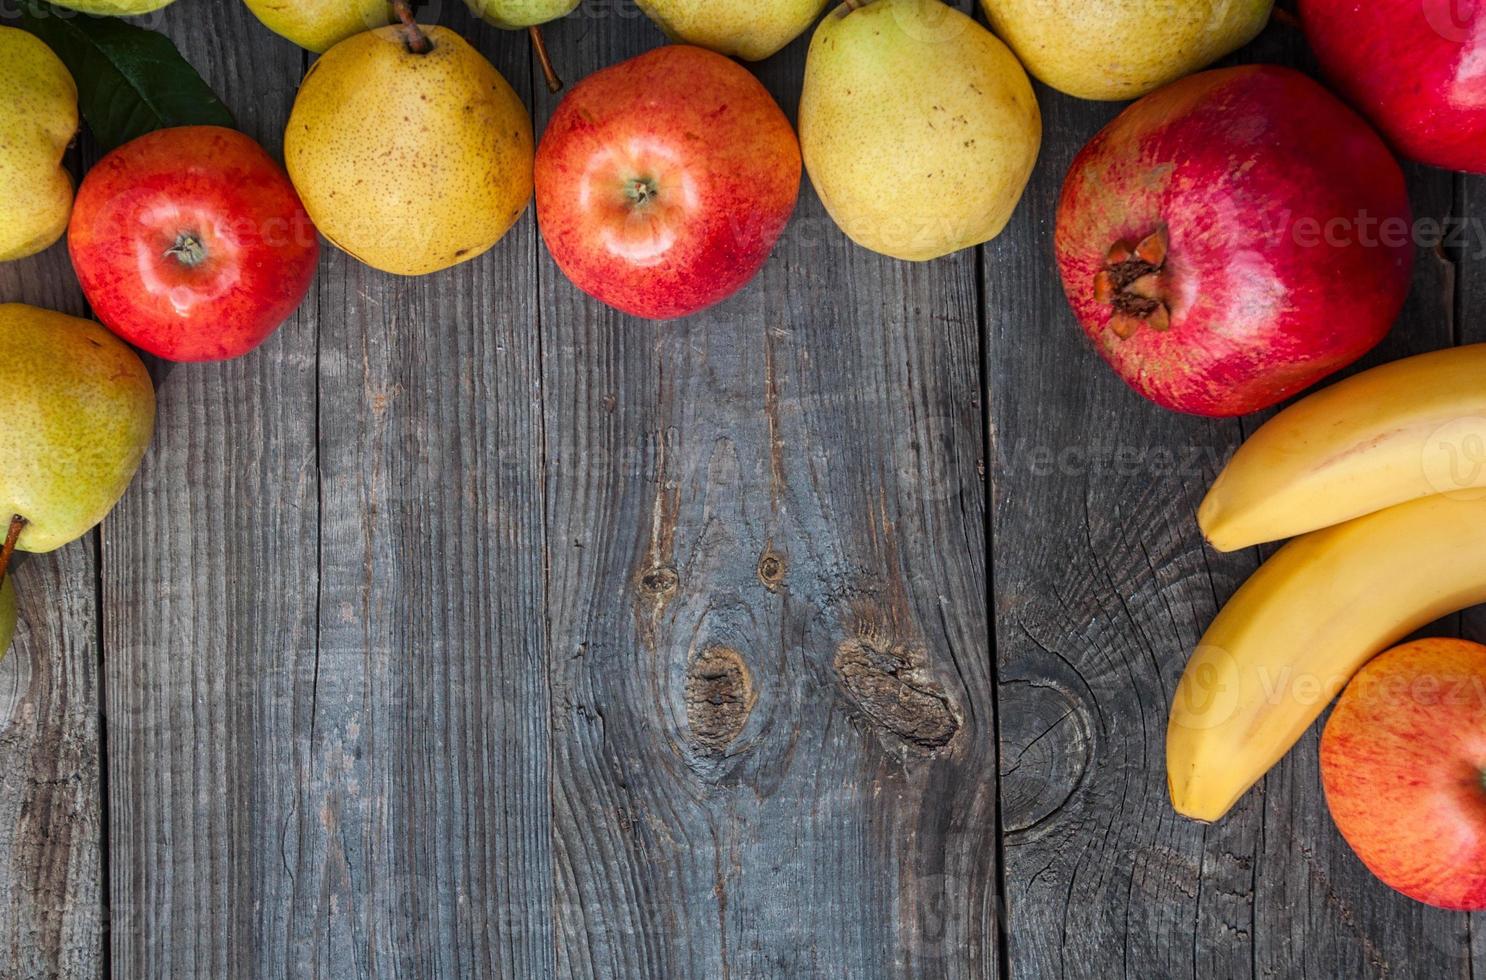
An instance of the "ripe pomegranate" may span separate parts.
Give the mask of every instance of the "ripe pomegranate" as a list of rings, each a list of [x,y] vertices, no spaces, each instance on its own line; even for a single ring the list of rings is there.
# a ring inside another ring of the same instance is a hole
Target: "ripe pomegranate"
[[[1327,76],[1353,105],[1371,120],[1402,154],[1424,163],[1455,170],[1486,173],[1486,3],[1433,0],[1301,0],[1299,11],[1304,30]]]
[[[1271,406],[1357,359],[1385,336],[1406,298],[1413,258],[1410,212],[1402,172],[1379,137],[1360,118],[1308,77],[1288,68],[1256,65],[1198,73],[1161,88],[1128,107],[1077,154],[1065,181],[1057,213],[1055,248],[1064,288],[1078,319],[1099,352],[1136,391],[1168,409],[1208,416],[1236,416]]]

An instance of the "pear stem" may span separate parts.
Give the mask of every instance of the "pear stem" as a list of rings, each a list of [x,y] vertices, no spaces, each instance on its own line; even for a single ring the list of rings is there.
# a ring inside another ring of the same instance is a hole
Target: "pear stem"
[[[863,0],[843,0],[845,6],[851,11],[856,11],[861,9],[865,5]]]
[[[8,531],[3,546],[0,546],[0,585],[3,582],[20,534],[28,522],[22,515],[16,514],[11,519]]]
[[[541,67],[549,93],[555,94],[561,91],[563,87],[563,82],[557,74],[550,58],[540,26],[529,26],[528,31],[532,46]]]
[[[414,18],[409,0],[393,0],[392,7],[394,12],[403,26],[406,44],[410,52],[416,54],[427,54],[431,49],[431,43]]]

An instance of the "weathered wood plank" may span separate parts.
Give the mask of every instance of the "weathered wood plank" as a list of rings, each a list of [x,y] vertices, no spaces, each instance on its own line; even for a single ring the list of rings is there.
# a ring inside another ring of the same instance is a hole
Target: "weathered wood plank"
[[[104,527],[103,580],[112,964],[118,976],[285,977],[291,896],[295,878],[295,768],[304,754],[313,695],[316,597],[315,316],[310,302],[257,352],[233,362],[175,367],[160,387],[156,438],[133,489]],[[265,31],[240,3],[174,5],[153,18],[233,109],[240,127],[278,157],[282,129],[304,62],[300,51]]]
[[[0,741],[0,905],[6,911],[0,929],[0,975],[19,978],[91,978],[101,976],[104,936],[98,735],[96,539],[93,534],[53,555],[31,560],[15,573],[22,627],[0,671],[0,688],[10,710]]]
[[[493,251],[451,270],[410,280],[378,273],[339,253],[328,258],[316,292],[320,323],[321,594],[316,695],[296,774],[298,863],[291,942],[300,977],[550,976],[552,951],[542,460],[535,225],[529,213]],[[461,5],[444,5],[438,16],[486,53],[530,104],[531,68],[525,35],[478,25]]]
[[[109,549],[110,597],[111,715],[125,718],[110,751],[115,790],[116,963],[130,976],[330,977],[540,975],[549,959],[545,691],[541,622],[540,453],[531,288],[534,239],[529,220],[493,253],[445,274],[410,281],[378,274],[328,249],[311,299],[265,348],[238,363],[177,371],[169,386],[142,507],[117,523],[127,529]],[[304,61],[298,50],[264,32],[238,4],[224,4],[211,23],[165,23],[254,135],[275,153]],[[443,16],[485,50],[523,92],[530,72],[524,39],[483,28],[451,10]]]
[[[1057,190],[1074,152],[1119,109],[1075,102],[1043,90],[1048,137],[1033,187],[1009,234],[986,250],[994,501],[993,523],[1007,884],[1012,972],[1041,976],[1453,975],[1461,962],[1460,919],[1432,913],[1389,893],[1356,862],[1329,823],[1315,765],[1315,733],[1222,823],[1205,829],[1175,817],[1166,798],[1162,749],[1168,700],[1187,655],[1220,604],[1256,565],[1256,554],[1224,556],[1204,547],[1192,514],[1221,461],[1258,421],[1211,422],[1163,413],[1127,391],[1084,344],[1063,299],[1050,253]],[[1367,364],[1449,343],[1447,288],[1440,265],[1424,253],[1409,307],[1394,334]],[[1305,63],[1299,37],[1274,26],[1237,60]],[[1419,214],[1443,217],[1452,203],[1449,176],[1416,171],[1410,185]]]
[[[758,281],[711,312],[674,324],[639,323],[603,310],[577,292],[544,256],[541,269],[548,473],[558,971],[562,976],[849,976],[980,977],[997,975],[993,709],[989,675],[974,253],[919,267],[879,259],[847,243],[806,189],[793,225]],[[660,40],[650,28],[618,31],[602,20],[575,18],[551,33],[559,62],[593,68],[639,53]],[[767,85],[792,114],[802,75],[804,41],[761,69]]]
[[[1062,295],[1051,248],[1057,193],[1073,155],[1119,108],[1075,101],[1039,87],[1045,129],[1043,157],[1010,229],[985,249],[993,509],[994,585],[1009,957],[1012,976],[1247,976],[1250,968],[1250,884],[1258,816],[1245,809],[1209,833],[1174,816],[1167,801],[1161,750],[1169,694],[1187,650],[1215,610],[1215,598],[1234,589],[1253,561],[1205,554],[1191,517],[1225,444],[1237,439],[1237,426],[1166,414],[1130,392],[1085,344]]]
[[[22,978],[93,978],[102,975],[105,935],[102,800],[99,730],[98,532],[91,532],[81,540],[45,556],[23,557],[14,572],[20,616],[15,641],[0,663],[0,901],[0,976]],[[88,314],[62,242],[34,257],[0,265],[0,302],[23,302],[80,316]],[[76,173],[83,159],[82,150],[70,151],[67,165]]]

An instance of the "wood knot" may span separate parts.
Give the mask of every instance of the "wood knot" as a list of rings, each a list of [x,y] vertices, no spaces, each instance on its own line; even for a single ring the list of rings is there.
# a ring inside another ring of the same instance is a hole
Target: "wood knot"
[[[958,731],[960,722],[942,688],[924,675],[921,656],[903,647],[858,637],[845,640],[837,649],[834,667],[849,696],[861,713],[881,731],[904,745],[923,750],[937,750],[947,745]]]
[[[760,558],[757,568],[757,574],[763,585],[771,591],[776,591],[784,579],[787,569],[787,561],[783,556],[771,551],[766,551]]]
[[[659,597],[668,595],[675,591],[679,583],[679,575],[673,567],[668,566],[656,566],[643,573],[640,579],[640,585],[643,591],[652,596]]]
[[[687,668],[685,687],[686,714],[692,742],[698,747],[711,753],[721,753],[740,735],[757,700],[750,674],[740,655],[732,648],[717,646],[704,650],[694,658]]]

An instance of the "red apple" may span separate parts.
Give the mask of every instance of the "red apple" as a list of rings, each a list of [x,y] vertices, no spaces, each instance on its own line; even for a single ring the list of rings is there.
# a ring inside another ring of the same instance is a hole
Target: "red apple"
[[[293,312],[308,291],[320,249],[313,227],[286,173],[257,143],[242,133],[212,125],[162,129],[135,139],[106,155],[86,176],[78,190],[68,230],[69,251],[83,290],[98,319],[126,341],[161,357],[179,362],[233,358],[255,348]]]
[[[1304,30],[1328,78],[1364,115],[1368,116],[1402,154],[1425,163],[1454,170],[1486,172],[1486,71],[1481,60],[1486,56],[1486,3],[1438,0],[1301,0],[1299,11]]]
[[[1387,885],[1418,901],[1454,910],[1486,910],[1486,646],[1458,639],[1426,639],[1397,646],[1373,659],[1354,677],[1340,697],[1324,729],[1320,750],[1321,772],[1328,805],[1338,829],[1365,865]]]
[[[1271,406],[1357,359],[1386,335],[1408,292],[1414,249],[1404,175],[1382,141],[1364,121],[1310,78],[1287,68],[1258,65],[1197,73],[1158,90],[1130,106],[1083,148],[1070,167],[1058,207],[1054,244],[1064,289],[1080,323],[1098,351],[1133,389],[1166,408],[1207,416],[1239,415]]]
[[[757,273],[786,225],[798,196],[801,160],[797,139],[785,115],[751,73],[722,55],[692,46],[664,46],[593,74],[574,86],[556,110],[538,146],[535,167],[536,210],[543,237],[556,263],[576,286],[607,304],[642,317],[665,319],[692,314],[735,293]]]

